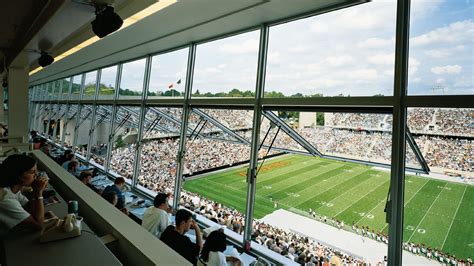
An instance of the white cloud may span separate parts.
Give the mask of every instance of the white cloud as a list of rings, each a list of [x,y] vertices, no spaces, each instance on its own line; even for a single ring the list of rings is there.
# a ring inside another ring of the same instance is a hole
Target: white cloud
[[[332,66],[340,66],[348,64],[353,62],[354,60],[352,56],[348,55],[343,55],[339,56],[336,56],[328,57],[324,60]]]
[[[462,67],[458,65],[449,65],[445,66],[439,66],[431,68],[431,72],[437,74],[456,74],[461,72],[462,71]]]
[[[411,1],[410,7],[411,19],[414,20],[418,19],[422,19],[430,15],[439,8],[440,4],[444,2],[444,0],[418,0],[414,1]]]
[[[465,41],[472,41],[474,38],[474,23],[470,20],[465,20],[463,21],[459,21],[452,23],[448,26],[443,27],[435,29],[424,34],[411,38],[410,43],[411,46],[418,46],[436,44],[444,44],[461,43]]]
[[[392,0],[388,1],[374,1],[340,11],[321,15],[321,19],[316,19],[310,26],[310,31],[317,33],[331,33],[343,30],[371,30],[387,28],[393,28],[396,15],[396,2]]]
[[[280,62],[281,61],[280,58],[281,60],[280,53],[276,51],[274,52],[270,52],[267,57],[267,59],[269,63],[275,63],[275,64]]]
[[[354,79],[361,81],[373,80],[378,78],[378,73],[376,69],[371,69],[367,68],[369,69],[358,69],[352,72],[348,73],[348,77]]]
[[[373,37],[365,40],[358,43],[357,44],[358,47],[366,49],[375,48],[393,48],[394,43],[394,39],[390,39],[376,38]]]
[[[258,40],[254,39],[248,39],[242,43],[236,44],[225,44],[219,47],[220,52],[221,51],[226,52],[234,54],[241,54],[258,52],[259,43]]]
[[[420,63],[416,58],[410,57],[409,58],[409,63],[408,72],[410,76],[416,73],[418,70]]]
[[[394,53],[383,53],[385,54],[380,53],[382,54],[377,54],[369,57],[368,60],[371,63],[377,65],[393,65],[394,63],[395,57]]]
[[[432,49],[430,50],[426,50],[424,53],[428,56],[434,58],[444,58],[452,54],[450,53],[452,52],[445,50],[436,49]]]
[[[438,78],[436,81],[437,84],[441,84],[445,82],[445,79],[441,78]]]

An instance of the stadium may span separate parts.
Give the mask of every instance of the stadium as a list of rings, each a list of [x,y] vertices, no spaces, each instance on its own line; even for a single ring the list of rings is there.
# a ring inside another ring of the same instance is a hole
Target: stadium
[[[42,61],[25,54],[14,60],[5,53],[5,88],[0,93],[5,103],[0,113],[0,132],[4,137],[1,148],[3,162],[10,154],[26,152],[38,162],[38,170],[47,174],[63,205],[71,200],[79,202],[79,213],[87,226],[79,239],[93,238],[98,243],[97,258],[112,256],[117,265],[166,265],[207,264],[200,251],[210,232],[221,231],[226,237],[226,256],[237,260],[240,265],[471,265],[474,252],[474,98],[472,74],[473,24],[472,3],[391,1],[298,1],[291,4],[285,1],[239,1],[223,5],[218,1],[150,1],[156,4],[116,0],[108,2],[66,3],[51,20],[23,50],[41,55]],[[145,212],[157,207],[155,199],[166,193],[166,215],[172,226],[178,210],[186,209],[196,223],[182,234],[200,248],[193,261],[144,228]],[[95,19],[114,8],[124,20],[122,28],[105,37],[98,27],[85,31],[91,19],[80,5],[96,8]],[[0,247],[0,264],[14,265],[23,260],[12,255],[18,246],[15,238],[7,237]],[[42,48],[48,35],[51,40],[53,64],[43,67],[46,52]],[[116,199],[106,202],[105,188],[119,184]],[[76,23],[64,23],[64,14],[82,14]],[[92,190],[85,188],[81,176],[90,172],[91,177],[87,184]]]

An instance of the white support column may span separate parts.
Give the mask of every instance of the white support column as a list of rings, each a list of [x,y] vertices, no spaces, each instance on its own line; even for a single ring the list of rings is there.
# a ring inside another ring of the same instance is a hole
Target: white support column
[[[8,81],[9,83],[9,95],[8,99],[9,103],[9,112],[8,120],[9,136],[19,137],[19,136],[23,137],[23,142],[28,142],[28,86],[29,82],[27,53],[22,52],[14,60],[9,69]]]

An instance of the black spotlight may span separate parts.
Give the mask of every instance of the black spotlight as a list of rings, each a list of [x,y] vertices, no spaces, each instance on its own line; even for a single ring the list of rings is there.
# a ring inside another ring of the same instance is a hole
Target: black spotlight
[[[41,51],[41,55],[39,59],[38,58],[38,63],[41,67],[45,67],[53,63],[54,62],[54,58],[47,53],[48,52]]]
[[[91,23],[93,31],[100,39],[115,31],[119,29],[123,25],[123,21],[118,14],[114,12],[114,8],[110,6],[105,5],[97,5],[95,13],[97,18]]]

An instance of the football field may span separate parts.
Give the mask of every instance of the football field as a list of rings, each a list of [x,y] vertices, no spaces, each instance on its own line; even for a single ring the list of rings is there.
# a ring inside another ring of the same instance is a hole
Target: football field
[[[257,219],[275,211],[274,204],[270,199],[278,201],[278,207],[296,212],[307,211],[311,208],[318,214],[344,221],[348,225],[356,224],[366,226],[377,231],[387,232],[388,228],[385,222],[384,208],[389,185],[390,172],[376,170],[369,166],[298,155],[289,155],[266,161],[257,178],[257,191],[254,215]],[[466,258],[474,254],[474,186],[415,176],[407,176],[405,192],[404,240],[440,249],[459,258]],[[245,213],[247,187],[246,178],[246,167],[239,167],[186,181],[184,185],[185,190],[191,191]]]

